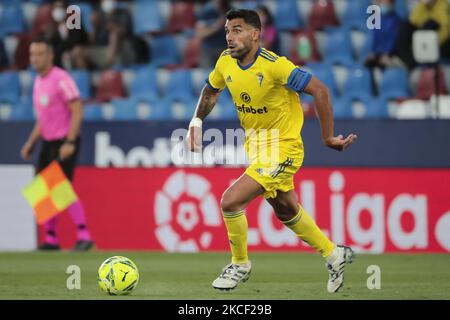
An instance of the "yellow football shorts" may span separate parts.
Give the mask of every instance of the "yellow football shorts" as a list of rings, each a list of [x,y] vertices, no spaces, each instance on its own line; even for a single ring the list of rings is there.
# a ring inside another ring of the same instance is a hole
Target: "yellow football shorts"
[[[244,173],[249,176],[261,185],[265,191],[262,195],[267,199],[277,197],[277,191],[287,192],[294,189],[294,175],[300,169],[304,158],[303,145],[300,141],[300,143],[286,147],[280,146],[280,155],[277,162],[273,163],[268,163],[264,165],[260,163],[251,163]]]

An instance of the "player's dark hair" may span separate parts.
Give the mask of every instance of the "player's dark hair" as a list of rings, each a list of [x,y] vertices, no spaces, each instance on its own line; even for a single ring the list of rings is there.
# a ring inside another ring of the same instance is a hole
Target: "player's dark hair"
[[[44,36],[45,35],[40,34],[32,39],[30,45],[34,43],[42,43],[46,44],[46,46],[50,49],[48,50],[53,50],[53,45],[49,38]]]
[[[227,20],[231,20],[241,18],[245,21],[245,23],[254,27],[260,30],[261,30],[261,22],[259,16],[256,11],[252,10],[242,9],[230,9],[226,14],[226,18]]]

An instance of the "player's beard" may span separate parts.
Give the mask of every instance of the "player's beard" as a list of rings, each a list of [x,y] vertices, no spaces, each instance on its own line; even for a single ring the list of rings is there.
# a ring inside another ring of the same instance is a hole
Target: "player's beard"
[[[231,54],[232,57],[240,61],[242,61],[251,50],[251,48],[246,46],[243,46],[243,47],[236,51],[232,53]]]

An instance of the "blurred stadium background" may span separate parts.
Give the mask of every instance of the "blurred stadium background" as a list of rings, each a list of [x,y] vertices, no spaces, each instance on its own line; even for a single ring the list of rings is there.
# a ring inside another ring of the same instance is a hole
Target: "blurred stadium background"
[[[204,156],[204,165],[175,165],[171,156],[172,146],[170,136],[175,129],[187,128],[199,94],[212,65],[205,62],[225,47],[225,41],[199,39],[199,25],[213,25],[218,18],[214,10],[217,1],[136,0],[116,2],[116,10],[121,10],[116,19],[104,20],[100,1],[69,1],[63,5],[76,4],[81,8],[81,21],[84,34],[66,40],[67,32],[59,29],[54,1],[34,0],[24,1],[0,0],[0,252],[35,251],[42,238],[42,230],[36,227],[32,211],[19,192],[34,176],[33,166],[20,158],[20,149],[32,128],[34,115],[31,98],[35,73],[28,65],[28,45],[36,34],[45,33],[55,41],[57,63],[68,70],[79,87],[84,104],[85,118],[82,131],[82,145],[74,186],[86,208],[87,220],[98,252],[79,255],[0,253],[0,275],[6,286],[2,297],[37,297],[42,286],[57,286],[57,281],[47,274],[47,270],[57,270],[67,261],[86,266],[93,278],[97,264],[118,251],[133,258],[148,277],[158,281],[159,295],[147,288],[137,297],[164,298],[209,297],[209,284],[228,257],[228,244],[219,209],[220,196],[229,184],[242,173],[243,167],[217,165],[218,156]],[[322,146],[312,99],[306,95],[301,97],[305,120],[303,132],[306,150],[305,164],[296,177],[296,187],[300,200],[334,241],[351,245],[359,253],[384,254],[380,256],[362,256],[348,281],[354,290],[346,298],[449,298],[450,204],[450,57],[441,56],[439,65],[399,62],[384,67],[367,68],[367,59],[373,50],[373,32],[366,27],[368,0],[237,0],[225,3],[231,7],[250,8],[265,5],[271,13],[277,38],[273,50],[309,70],[329,86],[333,102],[337,133],[357,133],[360,139],[347,153],[339,154]],[[327,274],[314,275],[319,258],[291,252],[311,251],[278,222],[265,202],[258,199],[248,209],[250,250],[259,252],[255,257],[263,267],[259,276],[238,298],[293,298],[289,291],[295,266],[304,264],[303,287],[294,287],[300,298],[328,298],[320,293]],[[228,92],[224,92],[205,124],[206,128],[226,129],[238,128],[237,115]],[[385,295],[370,296],[365,286],[367,265],[378,263],[388,271]],[[63,249],[70,249],[74,241],[74,226],[64,213],[58,231]],[[396,0],[395,11],[400,19],[407,20],[420,0]],[[169,256],[141,251],[193,252],[218,251],[224,253],[205,253],[203,270],[191,255]],[[272,271],[268,252],[290,252],[279,257],[285,267],[282,276]],[[117,36],[122,46],[111,60],[103,61],[103,55],[112,38]],[[186,264],[188,272],[196,272],[175,294],[171,286],[186,280],[172,265]],[[33,261],[37,278],[19,276],[24,266]],[[66,288],[59,288],[43,297],[66,297]],[[191,283],[205,282],[199,293],[192,288]],[[275,283],[280,289],[267,293]],[[96,286],[94,279],[86,287]],[[125,250],[142,250],[136,254]],[[257,296],[259,288],[266,294]]]

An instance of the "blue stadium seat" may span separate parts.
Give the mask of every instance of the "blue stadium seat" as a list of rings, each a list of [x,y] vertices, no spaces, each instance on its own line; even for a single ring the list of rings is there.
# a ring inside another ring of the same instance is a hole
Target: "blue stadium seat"
[[[285,0],[281,1],[277,1],[274,16],[274,20],[277,30],[282,31],[297,30],[303,26],[299,13],[296,0]]]
[[[195,110],[197,100],[195,99],[186,99],[182,101],[181,100],[167,101],[163,104],[165,110],[169,110],[171,117],[171,119],[176,120],[190,120]]]
[[[404,20],[408,19],[409,13],[408,7],[406,3],[407,0],[399,0],[395,1],[395,10],[398,16]]]
[[[88,72],[83,70],[71,70],[70,74],[74,80],[80,92],[80,96],[82,100],[86,100],[90,98],[91,96],[91,89],[90,76]]]
[[[131,97],[140,101],[152,102],[156,102],[159,98],[157,86],[156,69],[151,66],[145,66],[136,68],[133,79],[130,86],[130,95]]]
[[[0,12],[0,36],[2,36],[13,33],[22,33],[25,29],[25,21],[20,1],[16,1],[14,2],[3,5],[2,9]]]
[[[12,106],[10,117],[11,122],[12,121],[28,121],[33,120],[35,119],[34,112],[32,105],[30,101],[27,102],[19,103],[18,103]]]
[[[19,77],[17,73],[12,71],[7,71],[9,72],[4,72],[0,73],[0,102],[4,102],[14,104],[20,101],[20,84]]]
[[[102,112],[101,105],[99,104],[86,104],[83,109],[84,111],[84,120],[89,121],[101,121],[103,120],[102,116]]]
[[[136,101],[132,99],[112,99],[111,103],[113,107],[113,111],[111,120],[128,121],[130,121],[137,120],[136,103]]]
[[[167,35],[168,36],[163,36],[155,37],[150,40],[151,64],[156,67],[165,67],[173,65],[176,65],[180,63],[180,56],[178,52],[177,44],[175,38]]]
[[[316,63],[312,64],[307,65],[311,70],[314,76],[316,77],[328,87],[331,95],[335,96],[339,94],[338,93],[335,77],[334,76],[333,69],[332,65],[324,63]]]
[[[408,73],[406,69],[400,68],[387,68],[383,73],[380,83],[379,93],[383,98],[388,99],[403,97],[408,97],[410,96],[408,88]]]
[[[346,97],[342,97],[342,98],[335,99],[333,103],[333,112],[334,118],[339,119],[348,119],[353,118],[352,104],[350,99]]]
[[[211,119],[220,120],[234,120],[238,118],[237,111],[228,88],[225,88],[221,93],[218,99],[218,103],[214,108],[210,115]]]
[[[152,0],[148,0],[144,1],[137,1],[134,6],[133,17],[133,25],[135,34],[141,34],[145,33],[161,31],[163,29],[162,20],[157,2],[158,1]]]
[[[81,15],[81,22],[82,26],[87,32],[91,32],[93,31],[93,27],[90,18],[93,9],[92,8],[92,4],[91,4],[87,2],[81,2],[76,4],[80,7]]]
[[[352,45],[350,35],[350,31],[346,28],[327,28],[327,40],[325,45],[324,60],[329,63],[336,64],[340,64],[347,65],[353,63],[353,58]]]
[[[368,16],[366,12],[368,5],[367,1],[357,0],[359,1],[347,1],[347,5],[343,15],[341,23],[342,25],[351,29],[356,29],[364,31],[367,31],[367,26],[366,24]]]
[[[193,83],[191,71],[182,69],[183,70],[176,70],[171,72],[170,77],[168,83],[166,87],[164,100],[169,102],[178,101],[186,102],[190,102],[195,99]]]
[[[388,105],[386,100],[382,98],[375,99],[371,98],[373,99],[369,99],[366,103],[366,109],[365,118],[373,118],[377,119],[382,118],[388,118],[389,116],[388,109]]]
[[[354,98],[358,98],[362,99],[367,98],[372,96],[372,88],[371,79],[369,71],[365,67],[360,66],[349,67],[348,71],[347,78],[343,86],[343,96],[353,99]]]

